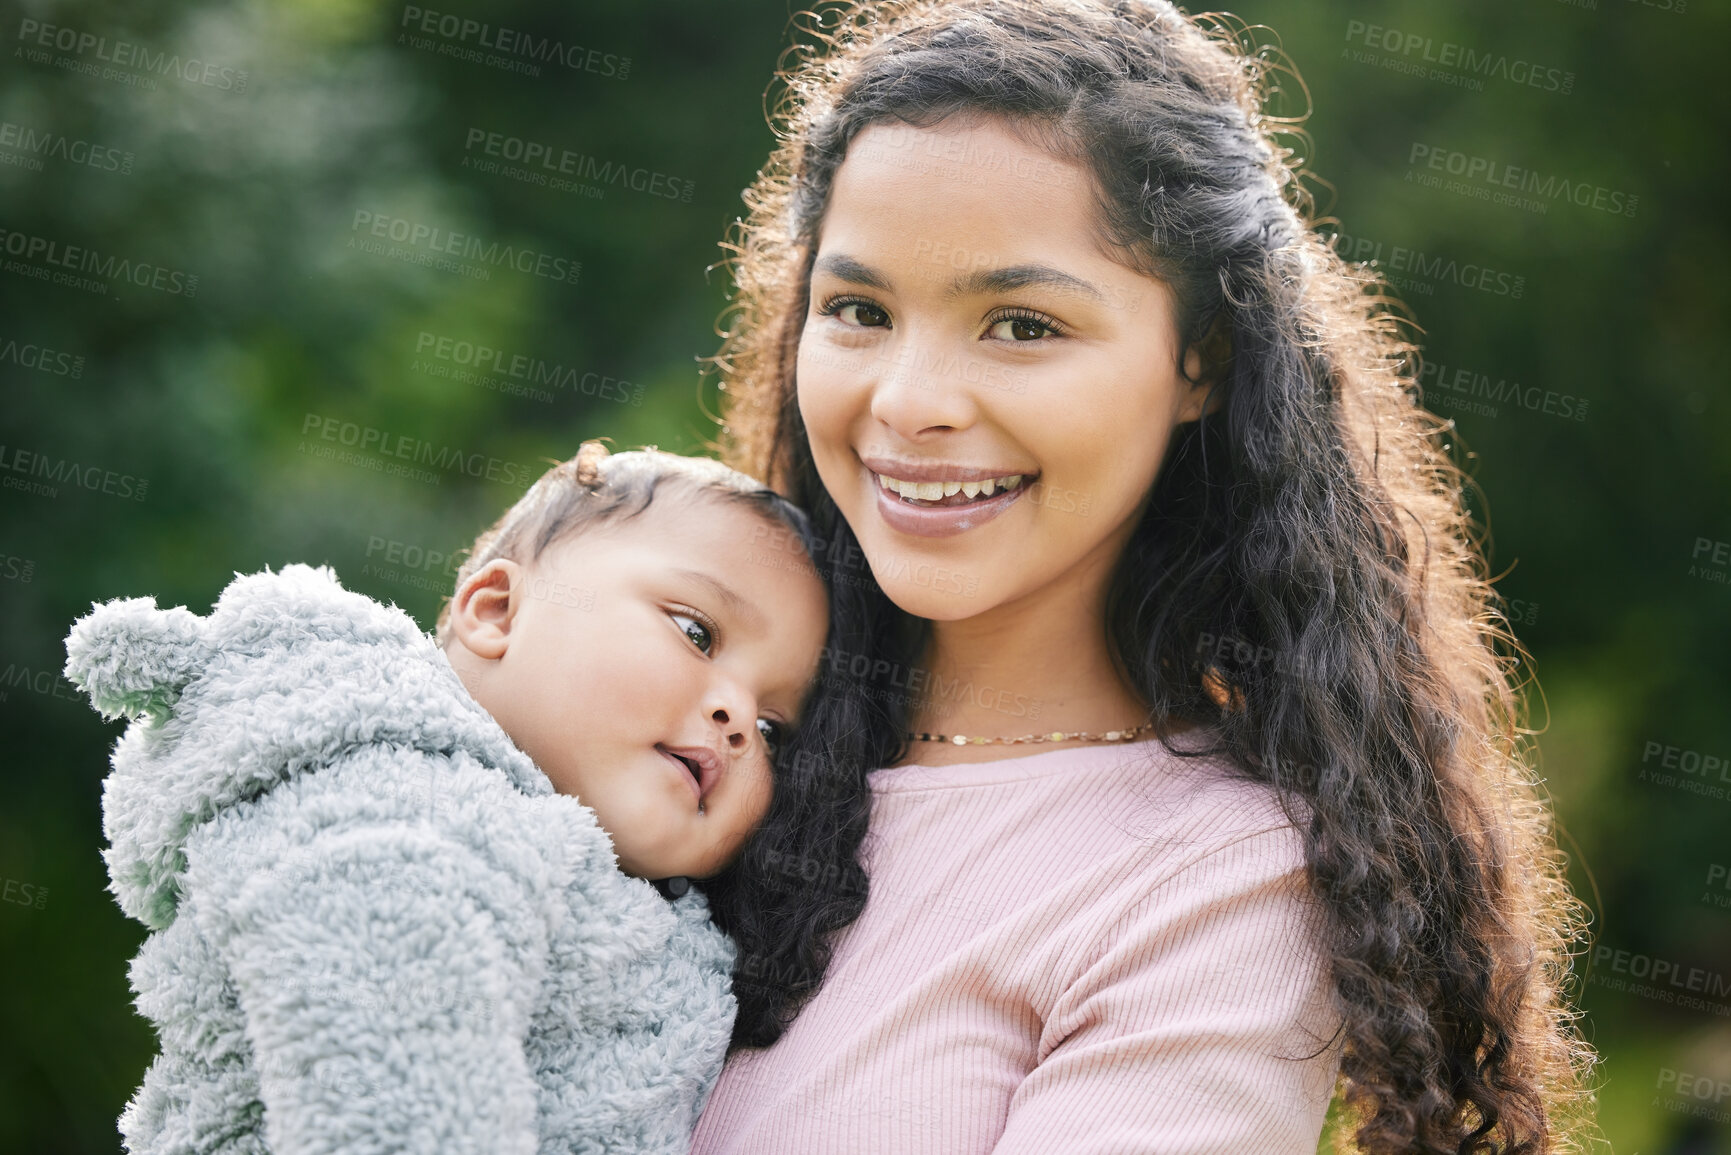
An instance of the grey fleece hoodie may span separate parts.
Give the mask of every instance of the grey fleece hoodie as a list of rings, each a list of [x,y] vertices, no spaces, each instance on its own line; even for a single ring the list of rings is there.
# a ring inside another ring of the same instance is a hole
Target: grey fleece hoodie
[[[592,810],[561,794],[464,689],[439,647],[403,612],[341,588],[331,570],[292,565],[233,580],[206,619],[144,598],[112,600],[78,621],[67,638],[67,674],[105,715],[134,718],[115,746],[102,800],[110,886],[122,909],[152,930],[129,969],[138,1009],[155,1023],[162,1048],[119,1122],[129,1152],[378,1153],[682,1152],[721,1067],[736,1008],[729,979],[736,947],[714,927],[696,889],[669,904],[648,882],[623,875]]]

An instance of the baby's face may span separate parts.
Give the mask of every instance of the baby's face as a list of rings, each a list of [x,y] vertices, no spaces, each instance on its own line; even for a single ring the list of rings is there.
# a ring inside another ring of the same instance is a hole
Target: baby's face
[[[561,791],[592,807],[612,839],[622,871],[639,877],[708,876],[726,867],[767,810],[772,790],[770,747],[795,725],[818,666],[827,631],[827,595],[794,535],[743,506],[719,498],[675,496],[664,488],[644,512],[552,546],[530,567],[499,560],[480,569],[453,597],[448,655],[470,691]]]

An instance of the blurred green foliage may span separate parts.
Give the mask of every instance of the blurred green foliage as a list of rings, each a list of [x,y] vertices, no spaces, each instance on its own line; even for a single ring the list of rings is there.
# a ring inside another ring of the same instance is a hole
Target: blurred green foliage
[[[94,600],[146,594],[203,612],[232,574],[295,561],[332,564],[351,587],[404,606],[430,627],[458,550],[521,490],[486,473],[531,477],[591,435],[694,453],[714,434],[715,390],[698,376],[728,296],[718,244],[771,145],[762,96],[787,38],[788,0],[449,4],[437,10],[594,50],[527,72],[464,57],[474,41],[419,32],[410,6],[365,0],[200,5],[80,0],[8,6],[0,20],[0,390],[0,613],[0,708],[9,754],[0,777],[0,1149],[116,1151],[115,1119],[155,1049],[149,1026],[131,1010],[124,966],[142,937],[105,892],[99,790],[116,724],[103,724],[58,677],[66,626]],[[1304,78],[1286,77],[1276,112],[1312,110],[1302,155],[1332,186],[1326,211],[1395,274],[1426,333],[1427,403],[1454,417],[1516,629],[1528,651],[1541,766],[1598,946],[1731,976],[1731,778],[1661,767],[1657,746],[1731,757],[1731,586],[1711,553],[1731,538],[1731,397],[1711,339],[1726,309],[1722,81],[1707,59],[1731,18],[1699,0],[1516,0],[1506,4],[1253,0],[1237,8],[1257,45],[1280,45]],[[1616,959],[1607,954],[1582,990],[1586,1033],[1604,1054],[1603,1125],[1619,1152],[1731,1152],[1731,1106],[1680,1094],[1664,1072],[1731,1080],[1731,996],[1706,1011],[1602,985]],[[1622,213],[1542,193],[1543,209],[1497,201],[1470,158],[1621,195]],[[644,170],[643,187],[578,180],[603,195],[512,176],[509,155],[534,146],[577,155],[576,173]],[[581,262],[575,285],[471,255],[444,269],[386,253],[393,220],[424,234],[398,249],[435,261],[437,245],[523,252],[546,269]],[[134,270],[81,287],[40,280],[74,245]],[[1447,46],[1493,61],[1485,75],[1441,64]],[[1544,393],[1586,403],[1578,421]]]

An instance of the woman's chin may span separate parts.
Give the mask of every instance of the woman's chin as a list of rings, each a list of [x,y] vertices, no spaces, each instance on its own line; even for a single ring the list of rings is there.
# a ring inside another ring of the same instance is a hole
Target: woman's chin
[[[911,615],[936,621],[958,621],[974,617],[994,607],[997,592],[974,576],[962,575],[959,589],[918,580],[919,565],[928,563],[910,563],[909,572],[902,574],[878,573],[877,579],[886,596],[900,609]],[[936,571],[942,567],[931,565],[931,570]],[[950,580],[947,574],[941,580],[946,583]]]

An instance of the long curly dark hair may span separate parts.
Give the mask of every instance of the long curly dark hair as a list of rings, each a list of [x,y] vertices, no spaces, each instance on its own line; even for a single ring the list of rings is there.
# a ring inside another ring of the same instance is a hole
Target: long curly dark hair
[[[793,756],[802,782],[736,865],[761,897],[767,878],[780,879],[785,900],[752,910],[722,899],[718,917],[785,947],[742,962],[737,1047],[771,1043],[822,978],[833,934],[859,916],[867,889],[857,854],[869,822],[868,770],[900,762],[912,699],[875,692],[873,674],[916,662],[930,625],[896,608],[857,562],[858,545],[818,478],[795,398],[795,368],[819,226],[850,141],[869,124],[932,126],[951,117],[994,116],[1094,174],[1101,232],[1127,265],[1173,287],[1182,340],[1202,354],[1221,406],[1175,433],[1147,508],[1113,575],[1106,622],[1122,674],[1159,716],[1210,726],[1238,771],[1273,788],[1304,837],[1309,879],[1326,907],[1332,972],[1344,1018],[1341,1105],[1359,1150],[1378,1154],[1578,1151],[1591,1129],[1593,1053],[1575,1027],[1569,960],[1588,919],[1566,885],[1514,684],[1520,652],[1489,579],[1445,422],[1420,407],[1412,329],[1379,276],[1342,260],[1324,238],[1293,147],[1303,135],[1265,107],[1278,78],[1297,75],[1227,18],[1191,19],[1163,0],[849,0],[802,15],[804,39],[776,76],[782,88],[769,116],[780,142],[745,197],[750,213],[723,245],[737,290],[721,331],[722,456],[811,510],[832,602],[831,655]]]

